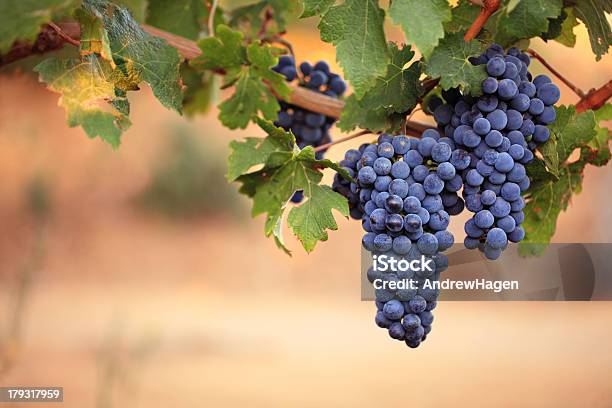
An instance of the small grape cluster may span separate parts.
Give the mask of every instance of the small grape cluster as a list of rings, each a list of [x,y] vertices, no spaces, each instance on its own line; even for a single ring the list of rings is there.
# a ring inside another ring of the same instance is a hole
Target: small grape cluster
[[[296,143],[301,148],[308,146],[320,146],[332,142],[328,131],[337,119],[319,113],[312,112],[283,101],[279,101],[281,108],[275,125],[287,130],[291,130],[296,137]],[[328,64],[324,61],[317,62],[314,66],[307,62],[300,63],[299,74],[293,56],[280,56],[278,65],[273,70],[283,75],[288,82],[299,81],[299,85],[324,94],[330,97],[337,98],[343,95],[347,88],[346,84],[339,75],[331,72]],[[292,198],[292,202],[301,202],[303,197],[302,191],[297,191]],[[320,151],[315,154],[319,160],[323,157],[325,151]]]
[[[373,283],[377,278],[384,282],[414,279],[416,288],[393,289],[388,287],[376,290],[376,302],[378,310],[375,320],[379,326],[387,329],[392,338],[405,341],[409,347],[416,347],[424,340],[431,329],[433,318],[431,311],[435,308],[439,291],[423,286],[424,280],[437,280],[440,274],[448,265],[448,259],[440,253],[452,246],[455,237],[447,230],[450,220],[449,209],[455,210],[460,199],[457,195],[463,184],[450,160],[452,155],[451,141],[440,138],[437,130],[431,129],[423,133],[422,140],[402,135],[394,136],[383,134],[379,136],[377,143],[362,145],[359,150],[349,150],[341,163],[356,177],[357,183],[346,184],[337,179],[337,185],[350,193],[349,201],[363,213],[362,225],[366,232],[362,240],[363,247],[374,254],[390,254],[396,259],[415,260],[426,256],[433,262],[434,268],[383,273],[370,267],[367,278]],[[444,194],[457,197],[445,205]]]
[[[524,166],[532,160],[537,146],[547,141],[551,135],[547,126],[555,121],[556,113],[553,105],[559,100],[560,90],[547,76],[541,75],[533,79],[528,71],[530,56],[511,47],[506,55],[502,46],[495,44],[487,49],[485,53],[471,61],[475,65],[485,64],[489,77],[482,82],[482,96],[476,98],[469,95],[463,95],[456,88],[443,92],[444,103],[439,99],[433,99],[430,103],[436,121],[446,137],[454,141],[454,150],[450,162],[460,173],[464,183],[463,194],[466,208],[475,214],[465,225],[466,238],[463,244],[470,249],[479,248],[488,259],[497,259],[510,242],[520,242],[526,235],[521,225],[524,219],[523,209],[525,204],[522,194],[529,188],[530,182]]]

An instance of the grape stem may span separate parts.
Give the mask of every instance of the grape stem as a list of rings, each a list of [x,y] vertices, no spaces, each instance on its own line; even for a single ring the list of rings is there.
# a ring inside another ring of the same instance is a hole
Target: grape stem
[[[218,0],[212,0],[212,4],[210,8],[208,22],[209,37],[213,37],[215,36],[215,32],[214,21],[216,12],[218,5]]]
[[[261,27],[257,35],[258,38],[263,39],[265,36],[268,29],[269,25],[272,20],[273,16],[273,14],[270,8],[268,7],[265,12],[264,19],[262,23]]]
[[[612,96],[612,80],[611,80],[601,87],[597,89],[591,89],[577,104],[575,109],[579,112],[583,112],[589,109],[597,110],[603,106]]]
[[[48,26],[44,26],[34,43],[16,42],[12,47],[9,52],[0,55],[0,67],[4,66],[28,57],[32,55],[37,55],[42,54],[60,49],[65,45],[66,41],[55,30]]]
[[[534,50],[530,48],[526,50],[532,57],[536,59],[550,71],[554,75],[559,79],[567,86],[577,95],[581,98],[581,99],[585,97],[585,93],[579,88],[572,83],[553,67],[538,53]]]
[[[80,45],[80,41],[77,40],[73,38],[62,30],[59,26],[52,22],[48,23],[49,28],[50,27],[65,41],[77,47],[81,46]]]
[[[371,134],[372,134],[372,132],[367,130],[363,130],[356,133],[343,137],[337,139],[329,143],[324,144],[314,148],[314,153],[327,150],[330,147],[337,144],[345,142],[364,135]]]
[[[473,40],[480,32],[488,20],[498,9],[500,5],[500,0],[482,0],[482,7],[480,12],[464,36],[465,42]]]

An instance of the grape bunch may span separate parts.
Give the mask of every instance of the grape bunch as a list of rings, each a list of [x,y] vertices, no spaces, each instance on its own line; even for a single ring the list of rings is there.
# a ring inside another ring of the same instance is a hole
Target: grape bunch
[[[363,228],[366,232],[362,240],[363,247],[374,254],[386,254],[396,259],[412,260],[429,259],[432,267],[405,271],[392,271],[385,274],[371,267],[367,277],[372,283],[377,279],[386,282],[413,279],[416,287],[398,289],[388,288],[376,289],[376,303],[378,310],[375,320],[377,325],[387,329],[392,338],[405,341],[408,346],[414,348],[424,341],[431,328],[433,315],[431,311],[435,308],[439,292],[422,284],[427,280],[437,280],[440,273],[448,266],[448,260],[441,253],[452,246],[455,237],[447,230],[450,220],[449,210],[456,211],[461,200],[456,194],[462,187],[462,182],[450,160],[452,156],[452,141],[440,138],[437,130],[431,129],[423,133],[422,140],[402,135],[394,136],[383,134],[379,136],[377,143],[362,145],[359,150],[350,150],[342,163],[356,178],[357,183],[351,183],[348,187],[350,201],[358,196],[358,205],[354,206],[363,212]],[[457,199],[446,202],[443,196],[453,196]]]
[[[521,226],[524,219],[523,209],[525,204],[522,194],[529,188],[530,182],[524,166],[532,160],[537,146],[547,141],[550,136],[548,125],[555,121],[556,113],[553,105],[559,100],[560,90],[546,75],[539,75],[533,79],[528,71],[530,56],[511,47],[506,54],[501,46],[493,44],[480,56],[471,60],[474,65],[485,65],[489,77],[482,82],[482,96],[463,95],[456,88],[443,92],[444,103],[439,99],[433,99],[430,103],[436,122],[446,138],[452,139],[455,147],[450,162],[460,174],[464,184],[462,193],[466,208],[475,214],[465,225],[466,236],[464,243],[468,249],[479,248],[488,259],[497,259],[509,242],[520,242],[526,234]]]
[[[274,124],[286,130],[291,130],[296,137],[297,145],[301,148],[308,146],[316,147],[331,142],[329,130],[337,119],[318,113],[309,111],[283,101],[279,101],[281,109]],[[288,82],[299,81],[299,85],[337,99],[343,95],[347,88],[346,84],[339,75],[331,72],[328,64],[324,61],[317,62],[314,66],[307,62],[300,63],[299,74],[293,56],[280,56],[278,65],[273,70],[283,75]],[[303,197],[302,191],[297,191],[292,198],[292,202],[301,202]],[[316,152],[317,159],[322,159],[324,151]]]
[[[421,140],[411,137],[401,136],[409,140],[409,144],[414,144],[415,149],[404,158],[409,167],[415,169],[407,180],[412,184],[417,184],[411,188],[415,191],[422,189],[424,181],[429,171],[429,166],[436,165],[435,159],[431,157],[433,148],[436,144],[441,143],[448,145],[436,148],[436,159],[444,159],[449,150],[453,156],[454,143],[452,139],[440,136],[439,132],[435,129],[428,129],[423,132]],[[449,215],[458,215],[464,210],[464,200],[458,195],[463,183],[460,175],[447,164],[443,164],[439,170],[440,177],[445,177],[445,186],[436,199],[440,200],[444,210]],[[336,173],[332,187],[336,191],[348,198],[351,217],[357,219],[362,219],[365,210],[364,206],[367,200],[359,195],[368,194],[367,188],[363,193],[358,185],[349,182]],[[369,144],[362,144],[358,150],[351,149],[346,152],[344,159],[340,161],[339,165],[345,168],[351,176],[355,177],[362,166],[360,162],[363,154],[368,150],[373,150]],[[368,151],[366,160],[370,161],[375,153]],[[383,135],[382,138],[388,138],[388,135]]]

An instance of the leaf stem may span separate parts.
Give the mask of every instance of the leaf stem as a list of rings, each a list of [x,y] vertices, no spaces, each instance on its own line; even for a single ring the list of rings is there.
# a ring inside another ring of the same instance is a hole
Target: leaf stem
[[[372,132],[368,130],[363,130],[356,133],[346,136],[337,139],[329,143],[324,144],[317,147],[314,149],[314,153],[327,150],[331,146],[345,142],[364,135],[371,134],[372,134]]]
[[[572,83],[553,67],[538,53],[534,50],[530,48],[526,50],[532,57],[536,59],[550,71],[554,75],[559,79],[567,86],[577,95],[581,98],[585,98],[585,93],[579,88]]]
[[[480,32],[488,20],[498,9],[500,5],[500,0],[482,0],[482,7],[480,12],[464,36],[464,40],[467,41],[473,40]]]
[[[218,5],[218,0],[212,0],[212,3],[209,14],[208,23],[209,36],[214,38],[215,34],[215,31],[214,22],[217,9]]]
[[[80,41],[74,39],[69,35],[62,30],[59,26],[52,22],[49,22],[48,25],[65,41],[77,47],[81,46],[80,45]]]

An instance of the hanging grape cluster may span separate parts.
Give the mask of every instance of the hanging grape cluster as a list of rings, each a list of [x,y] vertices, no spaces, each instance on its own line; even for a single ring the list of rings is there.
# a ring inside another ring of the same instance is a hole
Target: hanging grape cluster
[[[295,135],[297,145],[301,148],[308,146],[316,147],[331,142],[329,130],[337,119],[301,108],[284,101],[279,101],[281,108],[275,125],[291,131]],[[324,61],[320,61],[313,65],[307,62],[301,62],[298,72],[293,56],[280,56],[278,65],[273,70],[283,75],[288,82],[297,81],[299,85],[333,98],[340,98],[346,90],[346,84],[339,75],[331,72],[328,64]],[[297,191],[292,198],[292,202],[301,202],[303,197],[302,191]],[[325,151],[320,151],[315,154],[319,160],[323,157]]]

